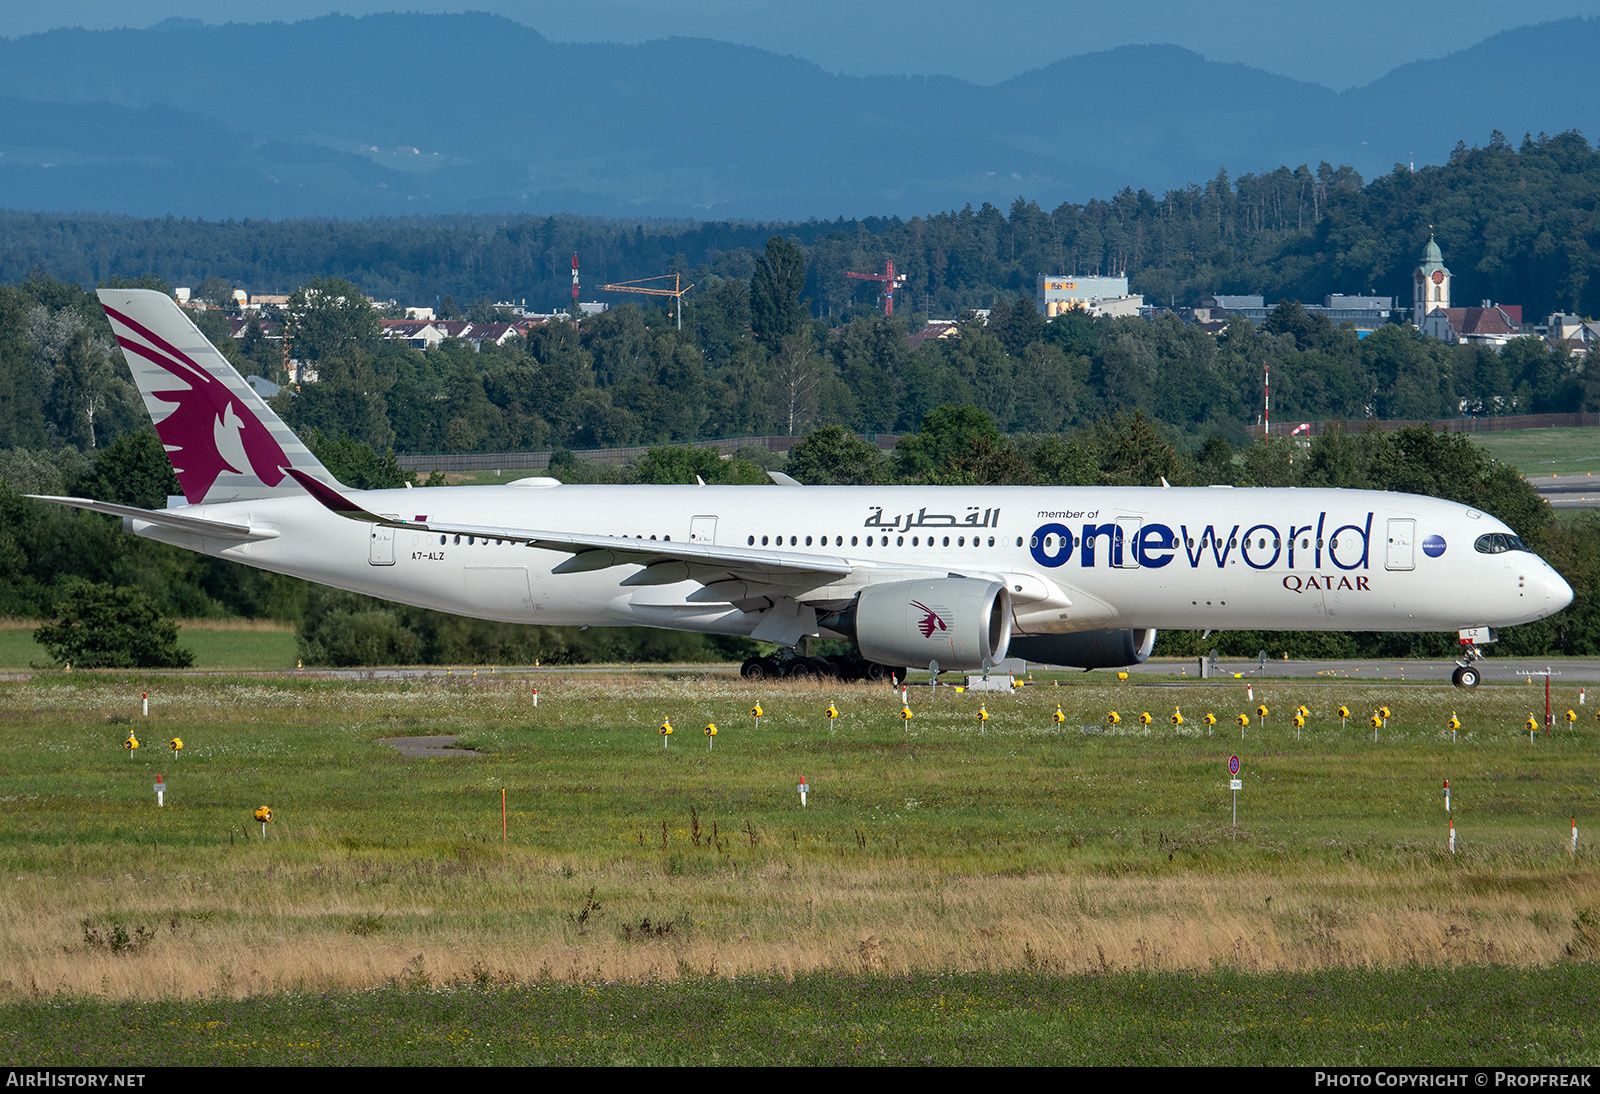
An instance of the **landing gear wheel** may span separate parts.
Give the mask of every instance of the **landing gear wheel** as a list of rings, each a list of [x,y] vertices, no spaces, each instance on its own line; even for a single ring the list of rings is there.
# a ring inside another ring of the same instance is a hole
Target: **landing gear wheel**
[[[1468,689],[1475,688],[1480,682],[1480,674],[1475,666],[1459,666],[1452,675],[1452,681],[1455,686]]]
[[[742,664],[740,674],[744,679],[757,680],[775,678],[779,675],[773,662],[766,658],[752,657]]]

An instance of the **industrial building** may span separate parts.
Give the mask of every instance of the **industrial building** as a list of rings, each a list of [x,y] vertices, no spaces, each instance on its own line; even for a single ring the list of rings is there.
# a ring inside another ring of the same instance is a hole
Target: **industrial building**
[[[1094,316],[1137,316],[1144,307],[1143,295],[1129,295],[1128,277],[1088,277],[1039,275],[1037,279],[1036,304],[1039,313],[1049,320],[1070,310],[1080,310]]]

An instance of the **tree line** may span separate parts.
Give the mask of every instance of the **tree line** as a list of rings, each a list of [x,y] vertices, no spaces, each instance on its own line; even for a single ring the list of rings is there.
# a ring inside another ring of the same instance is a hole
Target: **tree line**
[[[1410,297],[1410,274],[1431,230],[1456,276],[1456,298],[1521,304],[1530,317],[1558,311],[1600,315],[1600,216],[1591,197],[1600,185],[1600,155],[1580,133],[1525,135],[1518,146],[1497,130],[1481,148],[1459,144],[1447,163],[1411,170],[1403,165],[1369,182],[1348,166],[1306,165],[1214,178],[1158,194],[1135,189],[1047,210],[1020,196],[1005,210],[989,204],[913,217],[875,217],[786,223],[625,221],[572,217],[502,216],[218,221],[8,212],[0,214],[0,283],[16,284],[36,272],[82,285],[149,274],[186,286],[214,276],[255,293],[278,293],[336,272],[378,297],[415,305],[524,299],[551,309],[566,301],[572,255],[580,254],[585,287],[678,271],[706,291],[727,279],[750,280],[767,239],[777,234],[805,250],[808,267],[802,293],[812,314],[835,324],[877,306],[877,286],[846,278],[846,271],[878,271],[889,258],[908,279],[898,297],[905,313],[948,317],[1032,290],[1037,274],[1123,274],[1152,304],[1188,303],[1203,292],[1254,293],[1315,303],[1331,292]]]

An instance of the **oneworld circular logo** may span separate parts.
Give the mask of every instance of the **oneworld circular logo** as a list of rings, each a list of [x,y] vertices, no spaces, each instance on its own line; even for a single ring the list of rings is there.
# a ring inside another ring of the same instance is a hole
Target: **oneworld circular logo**
[[[1429,535],[1422,544],[1425,554],[1432,558],[1440,557],[1446,551],[1446,541],[1440,535]]]

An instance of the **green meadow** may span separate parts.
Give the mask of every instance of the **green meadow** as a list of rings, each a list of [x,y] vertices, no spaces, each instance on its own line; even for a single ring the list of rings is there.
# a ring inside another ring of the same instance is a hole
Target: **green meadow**
[[[242,671],[276,671],[296,667],[297,645],[291,625],[265,621],[187,620],[179,622],[179,645],[195,654],[194,668],[202,670]],[[51,664],[49,654],[32,639],[33,632],[39,625],[38,621],[0,620],[0,671],[18,671]]]
[[[1509,464],[1526,476],[1533,477],[1591,472],[1600,472],[1600,429],[1589,427],[1535,429],[1474,433],[1469,435],[1473,443],[1501,462]]]
[[[1536,689],[1503,683],[1474,691],[1395,681],[1261,680],[1247,701],[1242,682],[1126,681],[1077,675],[997,695],[911,687],[908,710],[884,687],[743,681],[692,670],[654,675],[460,673],[407,680],[241,679],[74,672],[0,684],[8,749],[0,775],[0,1051],[7,1063],[1018,1062],[1595,1062],[1596,1008],[1581,1005],[1600,950],[1600,877],[1588,841],[1600,822],[1596,710],[1561,688],[1555,728],[1527,733]],[[450,735],[461,754],[405,755],[386,739]],[[1237,828],[1227,762],[1240,758]],[[1391,709],[1374,738],[1372,711]]]

